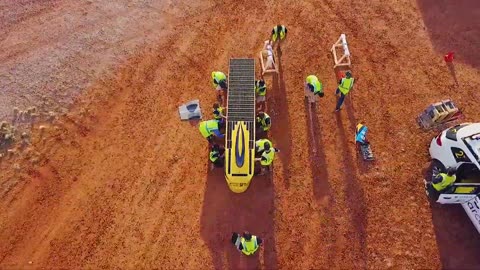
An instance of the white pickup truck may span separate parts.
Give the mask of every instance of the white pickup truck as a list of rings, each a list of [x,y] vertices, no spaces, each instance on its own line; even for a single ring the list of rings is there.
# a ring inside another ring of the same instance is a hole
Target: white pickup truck
[[[431,170],[425,181],[425,188],[427,195],[431,200],[441,204],[461,204],[464,209],[480,234],[480,123],[463,123],[447,129],[442,132],[432,139],[429,149],[430,155],[432,160],[431,165]],[[456,168],[456,173],[457,179],[453,185],[440,192],[434,189],[431,182],[434,176],[441,172],[445,172],[447,168]]]

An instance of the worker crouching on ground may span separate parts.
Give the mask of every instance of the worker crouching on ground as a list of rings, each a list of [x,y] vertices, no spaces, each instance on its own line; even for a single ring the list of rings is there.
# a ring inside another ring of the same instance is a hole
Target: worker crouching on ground
[[[221,121],[223,122],[226,117],[225,114],[225,108],[219,105],[218,103],[214,103],[213,108],[213,115],[215,120]]]
[[[266,134],[270,128],[271,126],[271,119],[269,115],[267,113],[263,112],[259,112],[257,115],[256,121],[257,125],[257,131],[259,134],[264,133]]]
[[[255,253],[259,248],[262,245],[263,241],[261,238],[251,234],[248,232],[244,232],[242,237],[240,234],[233,232],[231,240],[232,244],[234,244],[238,251],[239,251],[248,256],[255,254]]]
[[[324,96],[323,87],[322,83],[319,80],[315,75],[310,75],[306,77],[305,88],[305,95],[308,100],[309,104],[315,103],[316,99],[316,96],[322,97]]]
[[[338,99],[335,111],[337,112],[340,110],[346,96],[350,91],[353,87],[354,83],[354,78],[352,78],[352,76],[351,72],[346,72],[346,77],[341,79],[335,93],[337,96],[340,95],[339,99]]]
[[[211,150],[209,154],[209,158],[212,163],[214,167],[220,168],[224,166],[224,155],[225,149],[217,144],[214,144],[211,148]]]
[[[280,44],[286,37],[287,33],[287,28],[283,25],[277,25],[273,27],[271,34],[271,41],[276,44]],[[280,42],[275,42],[278,40]]]
[[[213,144],[214,137],[223,138],[224,136],[220,131],[223,127],[225,122],[221,122],[216,120],[207,120],[209,121],[204,121],[200,122],[199,126],[199,130],[203,137],[207,139],[207,141],[211,144]]]
[[[265,81],[262,79],[255,81],[255,91],[257,95],[256,100],[259,112],[260,111],[264,111],[266,110],[265,106],[266,98],[266,93],[267,89]]]
[[[211,75],[212,75],[213,85],[214,87],[217,91],[217,100],[224,105],[225,105],[226,99],[227,83],[227,79],[226,75],[222,72],[218,71],[213,71]]]
[[[358,125],[357,123],[356,129],[355,140],[356,144],[369,144],[369,142],[366,137],[368,131],[368,127],[363,124],[365,123],[361,122]]]
[[[256,142],[256,146],[257,154],[261,154],[259,158],[255,158],[255,161],[259,162],[261,166],[261,170],[259,174],[260,175],[264,175],[266,171],[269,172],[270,170],[270,166],[273,162],[275,154],[275,152],[279,152],[279,150],[273,147],[271,143],[268,139],[261,139]]]

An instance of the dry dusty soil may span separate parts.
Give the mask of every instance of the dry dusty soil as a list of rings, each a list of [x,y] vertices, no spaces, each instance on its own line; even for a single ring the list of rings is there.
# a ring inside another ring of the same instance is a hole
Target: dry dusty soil
[[[480,269],[480,237],[460,207],[429,205],[422,187],[422,173],[428,164],[427,144],[435,133],[419,131],[414,118],[430,103],[451,97],[464,111],[466,121],[480,121],[477,110],[480,99],[480,2],[476,0],[366,0],[282,1],[224,0],[107,1],[79,0],[3,0],[0,6],[0,118],[11,122],[13,109],[37,106],[40,116],[34,124],[15,122],[19,129],[31,130],[29,144],[15,147],[16,151],[0,162],[0,269],[156,268],[163,269],[364,269]],[[180,122],[176,106],[192,99],[199,99],[207,116],[216,97],[210,81],[210,71],[228,69],[228,59],[235,57],[256,57],[273,26],[279,22],[289,27],[287,40],[278,53],[279,75],[265,77],[269,86],[267,105],[274,124],[270,136],[281,152],[277,155],[272,176],[255,178],[247,192],[237,195],[229,191],[221,170],[208,171],[207,145],[194,123]],[[336,81],[330,48],[341,33],[346,33],[351,52],[356,85],[341,112],[334,114]],[[248,258],[239,254],[229,242],[231,232],[247,230],[264,238],[265,243],[258,255]],[[316,74],[325,85],[326,96],[317,104],[310,121],[303,94],[303,81],[308,74]],[[354,148],[354,128],[359,120],[365,121],[377,161],[365,165]],[[454,50],[457,85],[443,60],[443,54]]]

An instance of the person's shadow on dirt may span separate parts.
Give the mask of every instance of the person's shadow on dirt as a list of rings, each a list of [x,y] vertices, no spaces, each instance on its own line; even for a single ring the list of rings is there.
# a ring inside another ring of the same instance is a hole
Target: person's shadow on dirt
[[[366,266],[367,249],[366,244],[367,236],[366,232],[367,224],[367,213],[365,197],[363,190],[359,184],[359,180],[355,170],[352,166],[354,164],[353,155],[357,153],[352,153],[348,144],[353,142],[347,138],[343,125],[342,117],[338,111],[335,115],[337,124],[338,136],[343,146],[339,153],[340,153],[343,158],[343,164],[346,164],[345,169],[345,177],[344,181],[345,185],[345,191],[347,204],[350,208],[351,217],[350,217],[352,225],[355,231],[352,232],[352,241],[358,242],[354,245],[359,248],[358,253],[362,255],[359,264],[362,268]],[[350,122],[350,127],[351,127],[354,122]],[[351,104],[345,104],[346,107]],[[349,167],[348,164],[352,164]]]
[[[287,92],[283,75],[282,54],[279,46],[277,49],[277,57],[276,62],[278,66],[279,73],[272,76],[272,88],[269,92],[268,104],[269,112],[273,120],[272,127],[270,133],[276,148],[277,147],[282,151],[277,160],[281,162],[283,166],[282,172],[283,176],[284,186],[288,189],[290,185],[289,181],[291,172],[290,173],[291,154],[292,136],[290,118],[288,113],[289,107],[287,100]]]
[[[268,174],[263,176],[254,176],[247,191],[239,194],[233,193],[229,188],[225,179],[224,168],[218,168],[208,172],[204,199],[201,217],[201,236],[212,254],[214,269],[278,269],[277,256],[275,248],[274,225],[274,187]],[[238,251],[231,242],[232,232],[240,233],[247,231],[265,240],[258,252],[252,256],[245,256]]]

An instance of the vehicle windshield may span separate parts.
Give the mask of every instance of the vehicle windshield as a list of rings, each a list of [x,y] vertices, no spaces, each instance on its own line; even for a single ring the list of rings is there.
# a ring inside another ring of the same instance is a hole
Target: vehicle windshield
[[[467,137],[463,139],[466,145],[475,158],[476,161],[480,163],[480,158],[479,160],[480,152],[480,132],[479,134],[475,134],[471,136]]]
[[[463,124],[457,125],[451,128],[446,131],[446,138],[450,139],[451,140],[457,141],[457,132],[462,128],[470,124],[467,123],[465,124]]]

